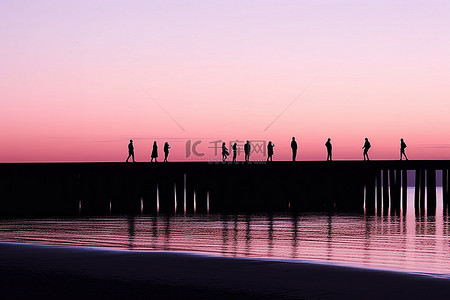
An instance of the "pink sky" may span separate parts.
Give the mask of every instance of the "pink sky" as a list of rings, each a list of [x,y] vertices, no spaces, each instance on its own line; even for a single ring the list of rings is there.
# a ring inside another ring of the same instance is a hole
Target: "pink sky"
[[[328,137],[332,138],[335,159],[361,159],[364,137],[372,142],[371,159],[397,159],[399,155],[399,140],[402,136],[408,145],[407,154],[412,159],[450,159],[450,22],[448,1],[261,1],[38,1],[1,1],[0,6],[0,139],[0,162],[67,161],[125,161],[128,139],[135,139],[136,161],[149,161],[152,141],[157,140],[161,150],[165,140],[172,145],[170,160],[185,161],[187,140],[201,140],[206,156],[189,160],[215,159],[208,142],[216,140],[271,140],[276,144],[274,160],[290,159],[290,140],[294,135],[299,143],[299,160],[322,160],[326,158],[325,142]]]

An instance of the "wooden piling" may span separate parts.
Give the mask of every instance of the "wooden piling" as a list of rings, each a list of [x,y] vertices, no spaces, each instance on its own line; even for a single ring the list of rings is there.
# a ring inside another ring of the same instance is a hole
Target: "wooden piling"
[[[383,214],[386,215],[389,209],[389,188],[388,171],[389,170],[385,169],[383,171]]]
[[[436,171],[432,169],[428,169],[427,172],[427,214],[430,215],[435,215],[436,211]]]
[[[371,215],[375,213],[375,176],[369,173],[367,176],[366,183],[365,182],[366,190],[366,213],[370,215]]]
[[[425,181],[425,170],[422,169],[421,172],[421,176],[420,181],[421,179],[420,186],[421,186],[420,193],[420,212],[423,217],[425,213]]]
[[[442,169],[442,182],[443,200],[443,205],[444,215],[447,213],[449,205],[449,171],[448,169],[444,169],[443,171]]]
[[[405,214],[407,210],[407,197],[408,189],[407,174],[408,170],[404,169],[402,171],[402,208],[403,214]]]
[[[390,180],[390,186],[391,206],[391,214],[398,214],[399,212],[400,203],[400,199],[398,191],[398,187],[399,185],[398,183],[400,175],[398,170],[390,170],[389,174]]]
[[[377,188],[376,186],[377,202],[377,214],[381,214],[382,208],[382,181],[381,183],[382,177],[382,171],[380,170],[378,170],[376,174],[376,182]]]
[[[401,179],[402,179],[401,169],[397,169],[396,172],[396,189],[395,189],[397,201],[396,206],[396,213],[399,214],[400,214],[401,208],[401,195],[402,183]]]
[[[414,206],[416,215],[418,215],[420,211],[420,195],[421,185],[420,187],[421,181],[421,171],[422,170],[418,169],[416,170],[415,171],[415,191]]]

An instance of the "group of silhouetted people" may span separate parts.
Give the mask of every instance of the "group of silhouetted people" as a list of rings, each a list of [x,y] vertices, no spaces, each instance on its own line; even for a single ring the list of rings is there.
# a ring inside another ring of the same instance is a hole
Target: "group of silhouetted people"
[[[151,154],[151,162],[155,161],[156,162],[157,162],[158,154],[158,148],[157,143],[158,142],[154,141]],[[127,163],[128,161],[131,156],[134,163],[135,161],[133,140],[130,140],[129,144],[128,145],[128,152],[129,154],[126,160]],[[167,141],[166,143],[165,141],[163,152],[164,150],[164,162],[165,162],[169,161],[167,160],[169,153],[169,149],[171,148]]]
[[[371,145],[367,137],[362,148],[363,150],[363,158],[365,162],[370,160],[368,152],[371,147]],[[244,145],[244,156],[245,162],[249,162],[250,158],[251,149],[251,145],[248,139]],[[267,147],[267,161],[273,161],[273,157],[275,144],[269,141]],[[298,146],[294,136],[292,138],[291,143],[292,157],[292,161],[296,160]],[[328,138],[325,144],[327,151],[327,161],[332,161],[332,149],[331,138]],[[154,141],[152,150],[151,155],[151,162],[157,162],[158,154],[158,147],[156,141]],[[402,137],[400,140],[400,161],[404,156],[407,161],[408,159],[406,155],[405,150],[407,146]],[[130,156],[135,163],[133,140],[130,140],[130,142],[128,145],[128,152],[129,154],[126,160],[128,163]],[[223,142],[221,147],[222,151],[222,160],[226,161],[230,153],[229,153],[225,142]],[[170,145],[165,141],[164,148],[164,162],[169,161],[167,160],[169,153]],[[233,152],[233,157],[232,161],[235,162],[237,161],[237,152],[238,148],[237,143],[234,143],[231,148]]]

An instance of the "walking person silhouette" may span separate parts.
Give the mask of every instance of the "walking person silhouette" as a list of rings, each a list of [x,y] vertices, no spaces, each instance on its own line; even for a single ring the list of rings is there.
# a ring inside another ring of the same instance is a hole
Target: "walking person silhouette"
[[[250,153],[251,149],[250,142],[247,140],[245,145],[244,146],[245,161],[248,162],[249,162]]]
[[[169,144],[167,143],[169,142],[165,142],[164,146],[164,150],[163,148],[165,156],[164,158],[164,162],[167,162],[167,160],[169,153],[169,149],[171,148]]]
[[[232,147],[233,153],[233,162],[236,162],[237,152],[237,143],[234,143]]]
[[[273,149],[275,145],[271,143],[273,142],[269,141],[267,148],[268,150],[268,156],[267,161],[273,161]]]
[[[151,161],[152,163],[154,158],[156,163],[157,162],[158,152],[157,142],[155,141],[154,140],[153,147],[151,155]]]
[[[364,149],[363,155],[364,159],[365,162],[366,158],[366,156],[368,161],[370,160],[368,155],[368,151],[371,147],[371,145],[368,139],[369,138],[365,138],[365,142],[363,147],[361,148]]]
[[[332,161],[332,149],[331,138],[328,138],[326,143],[325,144],[325,145],[327,149],[327,161]]]
[[[295,139],[295,137],[292,137],[291,145],[292,153],[292,161],[295,161],[296,160],[297,150],[297,143]]]
[[[222,144],[222,161],[226,161],[227,158],[229,154],[228,149],[227,150],[226,145],[224,141]]]
[[[404,138],[401,138],[400,149],[400,160],[402,160],[403,155],[407,161],[408,159],[406,155],[405,150],[405,149],[407,146],[403,139]]]
[[[134,151],[133,140],[130,139],[130,143],[128,145],[128,152],[129,154],[126,160],[127,163],[129,159],[131,156],[134,163],[135,162]]]

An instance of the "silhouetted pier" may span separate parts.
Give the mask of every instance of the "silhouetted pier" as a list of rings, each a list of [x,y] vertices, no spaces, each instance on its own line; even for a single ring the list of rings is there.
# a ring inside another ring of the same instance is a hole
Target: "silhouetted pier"
[[[34,216],[64,216],[87,215],[172,213],[273,212],[332,211],[364,211],[369,214],[380,213],[397,214],[413,208],[418,214],[434,215],[436,211],[436,172],[442,189],[443,208],[448,211],[449,197],[449,177],[450,161],[346,161],[320,162],[307,161],[303,162],[280,162],[222,163],[194,162],[160,163],[72,163],[0,164],[0,217]],[[406,192],[409,174],[416,174],[409,181],[415,185],[414,208],[407,206]]]

